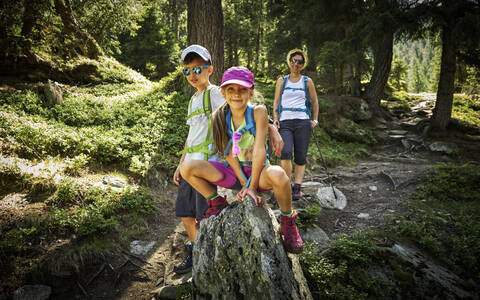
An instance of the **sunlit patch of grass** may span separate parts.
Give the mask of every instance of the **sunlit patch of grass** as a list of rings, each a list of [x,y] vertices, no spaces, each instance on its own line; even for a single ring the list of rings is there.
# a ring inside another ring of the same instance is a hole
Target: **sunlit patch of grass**
[[[480,128],[480,98],[472,96],[467,96],[455,95],[454,98],[453,104],[452,117],[464,122],[473,127]]]

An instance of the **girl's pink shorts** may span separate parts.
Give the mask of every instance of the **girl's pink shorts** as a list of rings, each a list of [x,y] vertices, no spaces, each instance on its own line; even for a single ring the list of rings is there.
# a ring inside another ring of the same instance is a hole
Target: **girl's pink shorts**
[[[230,166],[225,166],[224,162],[209,161],[209,163],[213,165],[216,169],[222,173],[223,177],[222,179],[216,182],[212,182],[212,184],[226,188],[231,189],[240,190],[242,187],[233,170]],[[248,178],[251,176],[252,168],[248,166],[242,166],[242,169],[246,177]],[[262,189],[259,187],[257,192],[267,192],[272,189],[266,190]]]

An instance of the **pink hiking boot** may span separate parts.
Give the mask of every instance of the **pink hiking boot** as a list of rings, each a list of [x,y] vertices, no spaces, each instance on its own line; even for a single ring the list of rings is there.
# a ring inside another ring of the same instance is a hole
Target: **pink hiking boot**
[[[213,199],[209,200],[206,201],[209,206],[202,219],[211,217],[212,216],[219,214],[228,204],[226,200],[226,196],[222,197],[223,196],[218,196]]]
[[[298,254],[302,252],[303,248],[303,242],[300,236],[296,223],[297,214],[294,209],[292,216],[287,216],[281,215],[280,218],[282,235],[284,236],[284,246],[288,252]]]

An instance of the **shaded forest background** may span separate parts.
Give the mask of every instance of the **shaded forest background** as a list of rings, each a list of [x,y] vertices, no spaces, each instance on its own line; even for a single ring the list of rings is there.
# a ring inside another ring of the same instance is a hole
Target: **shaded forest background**
[[[478,1],[349,0],[333,1],[233,0],[195,1],[159,0],[155,1],[135,0],[94,0],[9,1],[3,0],[1,5],[0,34],[0,72],[4,75],[11,75],[35,81],[49,78],[64,82],[99,82],[103,80],[95,75],[95,64],[84,59],[96,59],[101,56],[110,56],[140,72],[151,80],[158,80],[179,66],[179,52],[191,42],[203,43],[212,50],[218,73],[214,74],[213,82],[218,81],[222,70],[234,65],[244,65],[252,69],[259,79],[271,80],[287,72],[284,54],[294,47],[305,48],[311,59],[306,74],[314,78],[320,92],[325,94],[361,96],[367,100],[376,115],[381,115],[380,100],[393,91],[424,92],[438,92],[437,108],[432,119],[432,126],[444,130],[449,122],[454,92],[478,93],[480,59],[479,53],[480,18]]]

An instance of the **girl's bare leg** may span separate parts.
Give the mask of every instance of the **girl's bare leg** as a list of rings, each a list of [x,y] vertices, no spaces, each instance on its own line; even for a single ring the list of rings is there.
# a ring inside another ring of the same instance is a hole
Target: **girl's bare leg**
[[[180,167],[180,172],[182,177],[196,190],[206,198],[210,197],[216,192],[214,188],[210,185],[210,182],[215,182],[221,180],[223,176],[214,166],[207,161],[199,160],[189,160],[183,162]]]
[[[280,210],[284,212],[290,212],[292,209],[292,195],[289,177],[287,175],[283,168],[279,166],[268,166],[263,169],[260,176],[259,186],[263,189],[268,189],[273,188],[274,194],[279,206]]]

